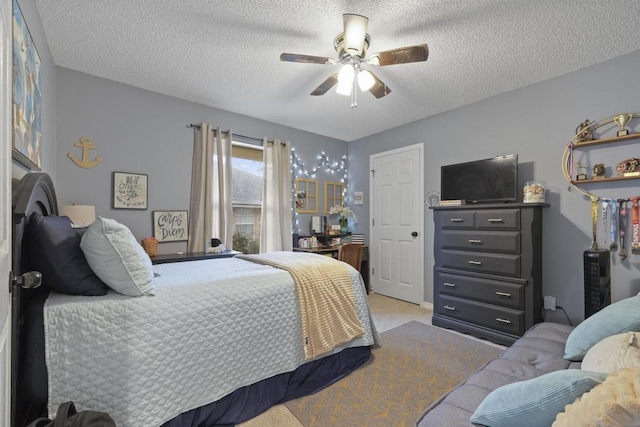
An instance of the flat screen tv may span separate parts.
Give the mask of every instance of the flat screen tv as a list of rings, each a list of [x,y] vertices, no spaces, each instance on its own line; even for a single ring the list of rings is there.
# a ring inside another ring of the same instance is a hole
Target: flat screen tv
[[[517,154],[508,155],[456,164],[441,166],[441,200],[463,200],[467,203],[486,203],[515,202],[518,198],[518,158]]]

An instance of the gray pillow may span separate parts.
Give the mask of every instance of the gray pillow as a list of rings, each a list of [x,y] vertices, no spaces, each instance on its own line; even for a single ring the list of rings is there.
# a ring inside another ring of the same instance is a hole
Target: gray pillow
[[[122,294],[132,296],[153,295],[153,289],[154,274],[151,261],[149,257],[128,228],[112,219],[99,217],[89,227],[83,235],[80,246],[89,264],[98,277],[112,289]]]

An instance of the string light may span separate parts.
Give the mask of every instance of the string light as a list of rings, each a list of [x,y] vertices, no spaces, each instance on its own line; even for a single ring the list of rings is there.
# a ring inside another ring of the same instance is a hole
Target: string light
[[[324,167],[324,170],[333,175],[335,174],[342,173],[342,177],[340,181],[343,185],[342,199],[346,202],[346,196],[348,188],[347,171],[347,158],[344,154],[340,160],[332,162],[326,155],[324,151],[317,157],[318,163],[310,169],[307,169],[304,163],[296,153],[294,148],[292,148],[290,157],[292,170],[292,183],[291,187],[292,197],[292,225],[293,233],[299,233],[299,219],[298,214],[295,209],[295,179],[299,177],[315,178],[319,170]]]

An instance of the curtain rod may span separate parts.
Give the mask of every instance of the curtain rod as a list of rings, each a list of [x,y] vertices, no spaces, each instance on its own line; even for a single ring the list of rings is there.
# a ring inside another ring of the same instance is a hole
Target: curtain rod
[[[234,136],[238,136],[239,137],[248,139],[258,141],[262,143],[263,139],[243,135],[235,133],[233,133]],[[200,129],[201,126],[196,124],[190,124],[185,127]],[[267,140],[267,142],[273,143],[275,141],[271,140]],[[217,130],[212,128],[211,130],[213,131]]]

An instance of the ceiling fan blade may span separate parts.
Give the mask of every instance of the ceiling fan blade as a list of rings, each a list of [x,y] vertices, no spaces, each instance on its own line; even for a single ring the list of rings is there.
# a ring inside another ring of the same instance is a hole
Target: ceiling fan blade
[[[428,44],[422,44],[420,45],[406,47],[380,52],[372,55],[368,62],[380,66],[426,61],[429,55]]]
[[[353,56],[362,56],[363,51],[367,34],[368,18],[357,14],[343,14],[344,32],[345,42],[344,40],[345,50]]]
[[[374,85],[368,90],[375,96],[375,97],[379,99],[379,98],[383,97],[391,92],[390,88],[386,86],[386,84],[381,81],[375,74],[371,73],[371,74],[375,81]]]
[[[281,61],[292,62],[304,63],[323,64],[332,63],[333,59],[332,58],[316,56],[299,54],[283,53],[279,56]]]
[[[330,89],[338,82],[338,73],[334,73],[329,77],[314,90],[311,94],[311,95],[316,96],[323,95]]]

